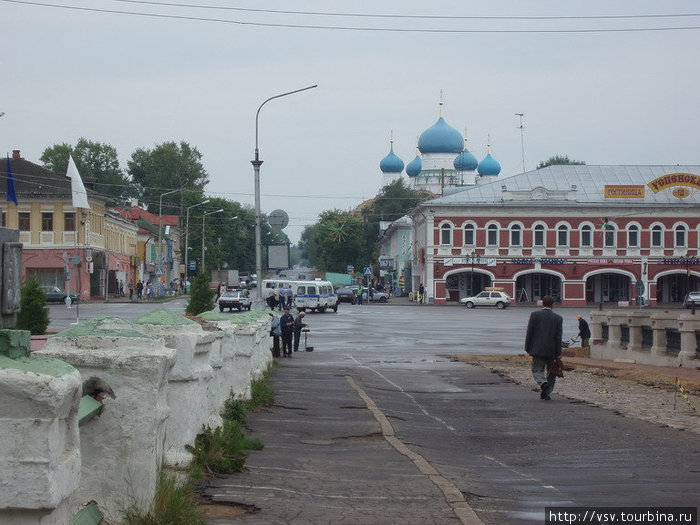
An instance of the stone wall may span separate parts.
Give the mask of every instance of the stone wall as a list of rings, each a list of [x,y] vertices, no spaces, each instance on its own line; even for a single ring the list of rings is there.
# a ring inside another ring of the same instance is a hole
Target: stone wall
[[[0,357],[0,396],[14,401],[0,407],[0,511],[0,522],[28,524],[65,523],[85,504],[94,499],[107,518],[119,522],[120,510],[134,503],[145,510],[152,500],[159,465],[187,467],[192,457],[185,447],[192,444],[203,425],[216,426],[221,423],[220,411],[231,392],[240,397],[249,397],[251,381],[260,377],[272,361],[269,336],[269,316],[259,311],[232,316],[217,316],[203,324],[164,310],[153,311],[131,324],[116,318],[102,318],[81,323],[49,339],[43,349],[26,358]],[[81,395],[87,394],[103,403],[100,414],[81,425],[78,440],[78,408]]]

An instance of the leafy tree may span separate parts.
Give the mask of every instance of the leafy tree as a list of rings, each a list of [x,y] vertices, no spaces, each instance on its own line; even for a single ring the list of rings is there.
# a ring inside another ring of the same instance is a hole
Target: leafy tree
[[[83,179],[89,185],[90,179],[94,180],[92,186],[94,190],[103,195],[110,197],[116,202],[135,195],[129,180],[120,168],[116,149],[109,144],[91,141],[81,137],[73,147],[66,143],[59,144],[46,148],[40,158],[44,167],[58,173],[66,173],[68,164],[68,156],[72,156]]]
[[[134,151],[128,163],[128,172],[132,178],[142,202],[147,203],[150,212],[158,213],[161,195],[169,191],[183,188],[183,191],[164,196],[162,197],[163,214],[178,214],[183,219],[185,206],[203,200],[203,191],[208,181],[208,175],[201,161],[202,157],[201,153],[186,142],[182,141],[180,143],[168,142],[156,145],[152,150],[141,148]]]
[[[322,271],[344,272],[348,263],[357,267],[366,266],[372,259],[373,244],[367,242],[367,226],[361,218],[339,210],[328,210],[321,213],[317,223],[306,227],[303,231],[299,245],[311,265]]]
[[[545,161],[541,161],[536,168],[539,169],[549,166],[554,165],[583,165],[587,164],[583,161],[580,161],[569,159],[569,157],[565,155],[557,155],[551,157]]]
[[[45,333],[50,321],[49,316],[49,310],[46,304],[47,297],[46,293],[40,286],[38,282],[35,278],[28,278],[21,291],[21,309],[17,316],[16,328],[30,331],[32,335],[40,335]]]
[[[209,288],[209,278],[206,273],[200,272],[193,280],[188,304],[186,308],[186,313],[193,315],[195,315],[212,310],[214,307],[214,298],[217,293]]]

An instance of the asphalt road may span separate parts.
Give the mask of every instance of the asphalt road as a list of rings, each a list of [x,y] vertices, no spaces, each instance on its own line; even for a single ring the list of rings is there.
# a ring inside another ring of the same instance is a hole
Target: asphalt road
[[[250,472],[215,481],[211,495],[256,506],[259,512],[214,523],[459,523],[446,498],[415,465],[392,448],[377,442],[378,425],[367,414],[363,400],[346,384],[350,379],[362,389],[391,424],[400,444],[417,453],[448,483],[455,486],[483,524],[544,523],[544,508],[550,506],[699,506],[700,449],[696,435],[625,417],[610,411],[555,395],[550,402],[542,402],[536,392],[477,367],[451,361],[441,356],[456,353],[520,353],[527,319],[533,308],[477,309],[387,304],[358,306],[342,305],[337,313],[307,314],[314,351],[295,354],[294,359],[279,359],[283,366],[272,373],[279,403],[249,421],[250,430],[266,444],[264,451],[251,453],[249,460]],[[576,334],[576,309],[561,309],[567,338]]]

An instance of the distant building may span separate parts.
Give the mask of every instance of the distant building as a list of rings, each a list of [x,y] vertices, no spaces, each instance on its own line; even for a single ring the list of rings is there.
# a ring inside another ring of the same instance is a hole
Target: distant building
[[[7,202],[7,187],[4,183],[0,186],[2,218],[2,226],[19,229],[20,240],[23,244],[23,277],[35,277],[44,286],[54,286],[73,292],[79,292],[82,298],[105,297],[106,291],[115,292],[117,283],[121,280],[126,284],[134,275],[134,269],[131,265],[132,258],[136,253],[137,226],[126,220],[106,213],[105,207],[108,199],[91,190],[90,182],[85,180],[90,210],[75,210],[72,205],[71,182],[69,178],[22,158],[19,150],[14,150],[10,162],[19,204]],[[5,180],[8,176],[6,162],[3,158],[0,162],[0,172]]]
[[[407,216],[404,216],[393,222],[380,223],[379,250],[379,259],[380,275],[388,287],[400,288],[403,295],[412,291],[412,276],[411,272],[412,264],[413,224],[413,220]]]
[[[585,305],[595,303],[635,302],[639,296],[647,304],[680,303],[689,290],[700,290],[700,165],[652,166],[569,165],[548,167],[486,182],[482,180],[420,204],[409,214],[415,223],[412,268],[413,288],[423,281],[431,301],[442,303],[473,295],[487,286],[500,287],[519,302],[532,303],[549,294],[565,305]]]

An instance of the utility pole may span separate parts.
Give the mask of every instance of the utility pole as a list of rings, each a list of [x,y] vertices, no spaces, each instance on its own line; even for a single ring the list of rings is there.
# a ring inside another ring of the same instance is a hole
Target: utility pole
[[[515,115],[519,117],[520,123],[520,127],[519,125],[521,140],[521,146],[522,162],[523,174],[526,170],[525,167],[524,144],[524,132],[523,119],[524,113],[516,113]]]

